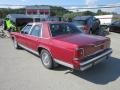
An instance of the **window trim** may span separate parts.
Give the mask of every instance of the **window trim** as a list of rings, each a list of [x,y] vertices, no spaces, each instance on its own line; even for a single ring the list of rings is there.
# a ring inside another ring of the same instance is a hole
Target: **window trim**
[[[24,34],[27,35],[29,35],[31,30],[33,27],[33,25],[29,24],[28,24],[20,31],[24,31],[24,30],[27,26],[31,25],[31,27],[28,33],[29,34]]]
[[[53,36],[50,26],[52,24],[49,24],[49,26],[50,36],[54,38],[55,37],[57,36]],[[55,24],[70,24],[68,23],[52,23]],[[72,25],[76,26],[73,24],[72,24]],[[82,34],[82,31],[81,32]]]
[[[30,28],[29,34],[25,34],[33,37],[40,38],[49,39],[51,36],[52,38],[51,31],[49,31],[50,33],[50,37],[48,38],[43,37],[43,23],[33,23],[31,24],[27,24],[21,31],[28,25],[32,25],[31,30]],[[33,35],[30,35],[32,28],[36,25],[41,25],[41,32],[40,35],[42,36],[38,37]],[[49,28],[49,27],[48,26],[48,28]]]

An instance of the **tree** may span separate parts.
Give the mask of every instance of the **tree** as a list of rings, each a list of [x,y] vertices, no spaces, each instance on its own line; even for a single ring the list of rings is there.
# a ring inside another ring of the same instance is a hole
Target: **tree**
[[[25,14],[25,8],[17,9],[3,8],[1,8],[0,11],[0,18],[4,18],[7,16],[5,15],[12,14]],[[63,8],[63,7],[52,6],[48,6],[50,7],[50,15],[53,16],[63,16],[65,14],[71,12],[69,11],[68,10]]]
[[[53,15],[56,16],[60,16],[60,17],[67,13],[71,12],[69,11],[68,10],[63,8],[64,7],[51,6],[50,5],[50,10],[52,17]]]
[[[68,13],[63,15],[63,18],[68,20],[70,17],[72,19],[77,16],[90,16],[88,15],[92,16],[96,15],[96,13],[89,11],[85,11],[83,12],[74,12]]]
[[[86,11],[82,13],[84,14],[82,15],[89,16],[87,15],[94,16],[95,14],[95,13],[90,11]]]
[[[103,11],[99,9],[96,14],[99,15],[104,14],[101,12]]]
[[[113,13],[103,11],[99,9],[96,14],[97,15],[104,15],[111,14]]]
[[[7,16],[5,15],[12,14],[24,14],[25,13],[25,9],[24,8],[20,9],[15,9],[5,8],[1,8],[0,11],[0,18],[5,18]]]

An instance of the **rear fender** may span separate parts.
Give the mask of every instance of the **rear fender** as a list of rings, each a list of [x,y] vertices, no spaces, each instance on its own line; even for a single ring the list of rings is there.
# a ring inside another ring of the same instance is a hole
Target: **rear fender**
[[[39,48],[46,49],[51,55],[53,59],[54,57],[52,53],[50,48],[46,46],[42,45],[39,45],[37,51],[38,49],[39,55],[41,51],[39,53]]]

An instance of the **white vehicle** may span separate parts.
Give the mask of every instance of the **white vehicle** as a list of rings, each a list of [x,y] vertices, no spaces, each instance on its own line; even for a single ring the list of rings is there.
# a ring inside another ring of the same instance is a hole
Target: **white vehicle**
[[[117,19],[120,18],[120,15],[98,15],[100,16],[95,16],[96,18],[100,20],[101,25],[109,25]]]

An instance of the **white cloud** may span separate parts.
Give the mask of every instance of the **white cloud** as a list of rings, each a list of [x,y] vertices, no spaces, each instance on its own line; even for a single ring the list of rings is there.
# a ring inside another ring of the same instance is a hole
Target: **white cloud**
[[[120,14],[120,6],[119,8],[120,4],[120,3],[108,4],[103,7],[107,6],[105,7],[112,6],[110,7],[114,6],[112,7],[117,6],[119,7],[111,8],[99,8],[99,5],[97,4],[98,0],[86,0],[86,5],[89,5],[85,7],[80,7],[78,6],[74,7],[76,6],[67,7],[66,9],[67,9],[74,12],[77,12],[88,11],[86,10],[90,11],[95,12],[99,9],[103,10],[101,11],[112,12],[116,12]],[[80,8],[84,8],[82,9],[78,9]],[[90,8],[94,8],[94,9],[90,9]],[[87,9],[83,9],[85,8]],[[93,5],[92,6],[92,4],[93,4]],[[95,8],[96,8],[97,9],[95,9]]]
[[[119,8],[120,4],[120,3],[116,3],[112,4],[109,4],[105,6],[112,6],[110,7],[114,6],[112,7],[117,6],[119,7],[111,8],[104,8],[100,9],[103,11],[110,12],[115,12],[120,13],[120,6]]]
[[[24,6],[0,6],[0,8],[12,8],[13,9],[24,8]]]
[[[120,14],[120,8],[119,7],[117,8],[105,8],[101,9],[102,11],[109,12],[115,12]]]
[[[15,9],[24,8],[24,6],[12,6],[9,8]]]
[[[99,0],[86,0],[85,3],[86,5],[91,6],[93,5],[97,5],[97,1]]]

